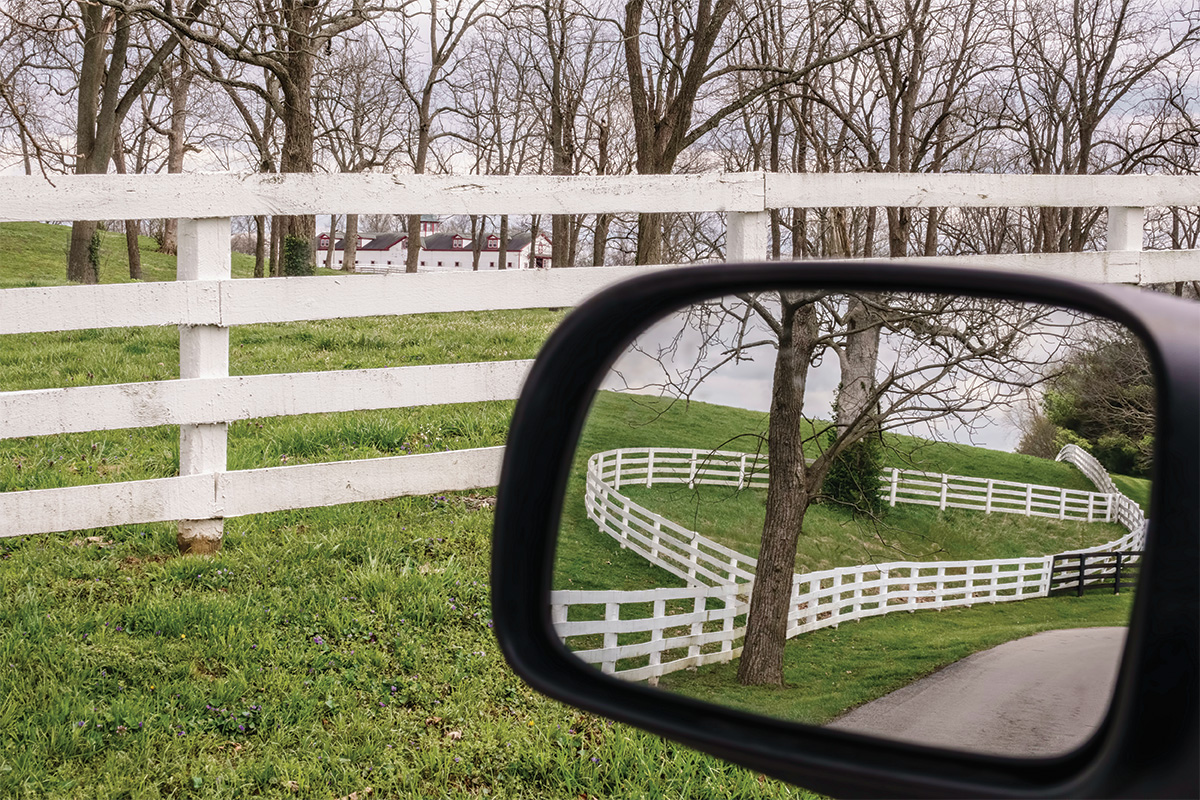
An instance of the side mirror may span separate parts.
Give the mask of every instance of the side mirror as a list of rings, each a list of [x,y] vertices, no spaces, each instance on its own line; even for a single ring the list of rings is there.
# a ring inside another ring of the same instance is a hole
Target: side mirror
[[[1200,312],[1194,304],[1153,293],[984,270],[814,262],[700,267],[657,272],[603,291],[565,320],[536,360],[514,414],[497,502],[492,574],[493,617],[502,649],[514,670],[540,692],[810,789],[837,796],[1193,796],[1200,792]],[[974,445],[1011,439],[1011,411],[1033,395],[1065,426],[1043,444],[1073,466],[1000,454]],[[1065,425],[1116,383],[1122,398],[1121,436]],[[990,699],[963,690],[962,681],[989,686]]]

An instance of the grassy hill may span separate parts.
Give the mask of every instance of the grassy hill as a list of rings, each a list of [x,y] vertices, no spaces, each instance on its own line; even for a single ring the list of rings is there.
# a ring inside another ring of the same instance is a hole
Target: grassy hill
[[[592,453],[620,447],[679,447],[753,452],[760,445],[758,435],[766,432],[767,414],[696,402],[685,404],[641,396],[601,393],[595,402],[579,447],[565,505],[558,571],[560,588],[644,588],[682,585],[673,575],[633,563],[642,559],[622,550],[585,517],[582,500],[586,460]],[[864,519],[839,506],[810,506],[799,541],[796,570],[807,571],[879,561],[982,559],[1040,555],[1099,544],[1119,537],[1125,531],[1115,524],[1062,521],[1017,515],[898,505],[878,521]],[[733,487],[699,486],[692,489],[682,484],[651,487],[628,486],[622,492],[642,505],[747,555],[757,556],[765,507],[765,490],[736,491]],[[1004,452],[896,435],[887,435],[887,466],[1094,490],[1086,476],[1069,464]]]

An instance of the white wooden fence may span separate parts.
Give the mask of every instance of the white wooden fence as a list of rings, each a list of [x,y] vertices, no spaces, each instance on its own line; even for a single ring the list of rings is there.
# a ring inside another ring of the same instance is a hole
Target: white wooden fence
[[[1074,444],[1066,444],[1055,458],[1059,461],[1065,461],[1077,467],[1099,488],[1114,498],[1113,520],[1132,532],[1143,530],[1146,522],[1143,511],[1138,504],[1120,492],[1105,469],[1091,454]]]
[[[1006,513],[1053,518],[1112,522],[1117,494],[1092,492],[1032,484],[908,470],[891,469],[879,479],[884,483],[881,493],[893,508],[897,503],[933,506],[941,510],[949,508],[979,510],[988,513]]]
[[[639,505],[620,492],[623,487],[674,484],[764,488],[770,475],[765,455],[677,448],[627,448],[594,454],[588,459],[585,504],[589,518],[622,545],[689,583],[687,587],[628,591],[554,591],[551,598],[552,619],[559,634],[581,659],[628,680],[655,680],[668,672],[737,658],[757,562]],[[889,613],[1021,600],[1049,594],[1053,555],[987,560],[866,564],[794,575],[787,637],[849,621]],[[1130,532],[1118,539],[1079,552],[1141,550],[1147,524],[1137,504],[1117,491],[1106,471],[1088,454],[1063,451],[1058,458],[1076,463],[1105,493],[1092,493],[1035,485],[917,472],[912,490],[894,469],[880,490],[891,504],[907,503],[1088,521],[1118,521]],[[1101,564],[1085,569],[1085,583],[1102,580],[1108,568]],[[1125,503],[1137,510],[1137,516],[1115,513]]]
[[[939,262],[1030,270],[1095,281],[1138,283],[1200,279],[1200,251],[1141,251],[1144,207],[1194,205],[1200,196],[1200,178],[1163,176],[850,175],[775,175],[751,173],[672,176],[532,177],[357,175],[250,175],[65,176],[0,178],[0,221],[181,218],[177,282],[0,290],[0,335],[88,329],[172,325],[180,328],[180,379],[171,381],[0,392],[0,438],[180,424],[180,476],[151,480],[0,493],[0,537],[182,519],[182,530],[203,540],[221,535],[223,517],[495,485],[502,448],[233,471],[226,464],[228,422],[246,418],[515,398],[529,362],[500,362],[239,377],[229,376],[228,328],[234,325],[375,316],[574,305],[601,288],[652,266],[482,273],[232,280],[230,276],[230,216],[266,214],[582,214],[648,212],[724,212],[727,260],[759,260],[767,253],[770,208],[831,206],[990,207],[1108,207],[1109,250],[1069,255],[1032,254],[943,258]]]

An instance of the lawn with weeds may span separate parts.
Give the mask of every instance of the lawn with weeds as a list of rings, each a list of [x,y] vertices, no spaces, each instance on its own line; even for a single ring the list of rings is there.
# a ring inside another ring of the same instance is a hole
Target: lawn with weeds
[[[0,541],[0,656],[3,660],[0,759],[0,797],[342,797],[370,786],[381,797],[800,797],[806,795],[658,738],[552,703],[527,688],[506,668],[494,642],[486,580],[492,512],[488,495],[464,493],[228,519],[224,549],[213,559],[176,556],[172,525],[133,526]]]

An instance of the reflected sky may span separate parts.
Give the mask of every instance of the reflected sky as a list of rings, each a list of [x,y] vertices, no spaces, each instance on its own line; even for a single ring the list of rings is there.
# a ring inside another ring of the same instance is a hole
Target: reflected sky
[[[705,344],[714,337],[700,333],[695,313],[685,309],[652,325],[616,362],[601,388],[613,391],[679,398],[682,385],[692,400],[765,412],[769,411],[776,350],[773,344],[754,347],[736,359]],[[967,427],[961,421],[947,418],[920,422],[891,430],[897,433],[1012,452],[1022,437],[1010,407],[998,407],[975,416]],[[830,419],[840,380],[840,366],[834,353],[827,353],[820,363],[809,369],[804,411],[809,418]],[[773,334],[760,319],[752,316],[741,333],[741,342],[771,341]],[[884,336],[880,344],[880,364],[891,364],[898,358],[896,344]],[[732,314],[719,324],[729,326],[720,338],[731,339],[740,322]],[[1027,352],[1054,349],[1034,336],[1027,343]],[[703,324],[712,325],[712,316],[705,316]],[[735,297],[727,301],[736,306]],[[1063,312],[1064,319],[1074,315]]]

